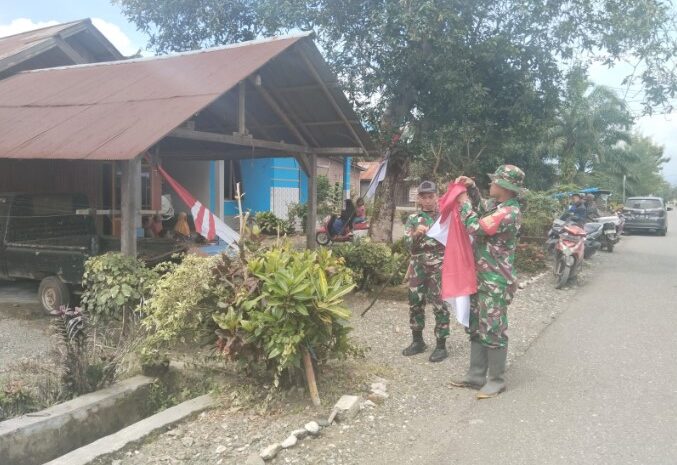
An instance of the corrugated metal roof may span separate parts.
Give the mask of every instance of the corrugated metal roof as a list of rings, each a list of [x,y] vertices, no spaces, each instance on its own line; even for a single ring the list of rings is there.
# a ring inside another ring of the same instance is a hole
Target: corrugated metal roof
[[[24,72],[0,82],[0,158],[80,159],[107,160],[131,159],[148,149],[177,127],[249,76],[308,36],[308,34],[255,41],[223,47],[162,57],[82,65]],[[350,118],[356,118],[343,93],[337,92],[340,105],[348,108]],[[357,123],[361,137],[368,138],[362,127]]]
[[[133,158],[154,144],[173,129],[303,37],[298,36],[165,57],[83,65],[25,72],[0,82],[0,158],[87,159],[113,160]]]
[[[49,40],[63,31],[77,24],[82,23],[87,20],[80,20],[46,27],[0,38],[0,60],[16,54],[31,47],[35,46],[41,43]]]
[[[359,162],[359,164],[363,170],[360,174],[360,181],[371,181],[374,177],[378,169],[380,162]]]

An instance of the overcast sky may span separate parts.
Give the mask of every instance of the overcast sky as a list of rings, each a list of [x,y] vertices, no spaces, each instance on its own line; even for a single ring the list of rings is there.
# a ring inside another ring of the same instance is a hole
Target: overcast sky
[[[141,33],[122,15],[118,6],[114,5],[108,0],[71,0],[67,2],[51,0],[0,0],[0,37],[55,24],[91,17],[94,25],[125,55],[135,54],[139,49],[144,53],[147,37]],[[677,186],[677,113],[666,115],[661,114],[648,117],[641,117],[641,95],[636,88],[628,88],[622,86],[621,81],[628,71],[630,65],[620,65],[610,70],[602,66],[595,65],[591,69],[590,77],[595,83],[608,86],[617,91],[620,96],[625,96],[633,113],[638,115],[636,129],[641,133],[652,138],[657,143],[664,146],[666,155],[671,157],[671,162],[665,166],[664,177]]]

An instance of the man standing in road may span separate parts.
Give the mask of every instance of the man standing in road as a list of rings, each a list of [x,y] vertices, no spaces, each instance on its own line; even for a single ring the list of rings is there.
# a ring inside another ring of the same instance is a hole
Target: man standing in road
[[[423,181],[418,188],[418,203],[421,210],[409,216],[405,226],[405,242],[411,255],[408,272],[409,282],[410,327],[412,331],[413,339],[412,343],[403,351],[403,355],[410,356],[424,352],[426,348],[422,334],[425,324],[425,307],[427,302],[432,305],[436,323],[434,332],[437,339],[437,346],[428,359],[432,362],[439,362],[447,358],[446,339],[449,334],[449,310],[440,297],[441,275],[441,266],[444,254],[444,246],[436,240],[427,236],[427,232],[436,221],[439,215],[437,190],[435,184],[430,181]]]
[[[479,389],[477,399],[495,397],[505,389],[504,375],[507,357],[508,336],[507,331],[508,327],[507,308],[513,298],[517,285],[513,264],[522,215],[517,197],[523,190],[524,172],[514,165],[502,165],[491,176],[490,199],[483,200],[472,179],[462,176],[455,181],[466,185],[469,193],[459,196],[462,221],[466,229],[473,237],[479,291],[472,298],[469,332],[471,344],[470,367],[465,377],[460,380],[453,380],[451,385]]]

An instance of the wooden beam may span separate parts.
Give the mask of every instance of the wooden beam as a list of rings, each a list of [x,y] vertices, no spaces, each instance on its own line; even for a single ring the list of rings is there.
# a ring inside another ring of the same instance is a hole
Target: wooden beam
[[[314,148],[313,151],[318,155],[346,156],[357,155],[367,155],[368,153],[361,148],[357,147],[327,147],[323,148]]]
[[[302,124],[307,127],[316,127],[329,126],[344,125],[344,121],[316,121],[312,122],[303,122]],[[268,124],[266,125],[262,125],[261,128],[275,128],[286,127],[282,124]],[[360,124],[360,122],[356,120],[349,120],[350,123],[355,124]]]
[[[304,137],[303,137],[295,126],[273,97],[263,86],[258,84],[250,78],[254,87],[258,90],[260,95],[294,135],[298,140],[299,142],[305,146],[309,145]]]
[[[137,252],[136,229],[141,226],[140,210],[141,202],[141,156],[137,157],[122,163],[121,196],[121,209],[122,213],[121,232],[121,251],[123,255],[137,257]]]
[[[200,131],[191,130],[186,128],[177,128],[167,135],[169,137],[208,142],[227,144],[248,147],[251,149],[257,149],[272,150],[281,152],[286,156],[291,156],[299,154],[313,154],[339,156],[368,155],[368,152],[364,152],[361,148],[353,147],[331,147],[311,148],[299,145],[257,139],[250,136],[243,136],[235,134],[231,135]],[[175,153],[163,151],[163,156],[181,156],[181,153],[188,155],[184,152]],[[210,151],[216,156],[212,159],[225,159],[230,158],[221,156],[219,152]],[[267,156],[272,157],[276,155],[269,152]],[[246,155],[247,152],[242,152]]]
[[[311,132],[305,125],[305,124],[295,113],[291,108],[288,100],[271,90],[271,93],[277,100],[282,102],[283,106],[292,122],[298,126],[304,134],[312,143],[315,147],[319,147],[320,144],[315,138]]]
[[[248,136],[244,136],[237,134],[231,135],[191,130],[183,128],[176,128],[167,136],[201,141],[221,143],[256,148],[260,148],[285,152],[292,154],[297,153],[311,153],[310,148],[306,146],[302,145],[289,144],[285,142],[277,142],[258,139]]]
[[[55,36],[53,39],[56,47],[57,47],[70,59],[76,64],[81,64],[88,63],[88,60],[79,53],[69,44],[59,36]]]
[[[149,154],[150,162],[150,179],[151,201],[151,209],[156,210],[161,210],[162,186],[162,178],[158,168],[161,162],[158,154],[160,149],[156,146],[153,153]]]
[[[308,173],[308,209],[306,233],[306,241],[308,249],[313,250],[317,247],[315,236],[316,235],[317,211],[317,158],[313,153],[307,157],[310,164]]]
[[[276,87],[276,90],[280,92],[306,92],[310,90],[321,90],[317,84],[308,84],[304,85],[300,85],[281,87]],[[332,82],[326,83],[328,87],[335,88],[340,88],[340,83],[336,81]],[[248,92],[253,92],[252,90]]]
[[[366,155],[368,152],[362,141],[345,115],[338,104],[314,66],[305,54],[300,48],[296,48],[297,52],[300,56],[313,77],[321,87],[325,95],[330,102],[340,118],[342,120]]]
[[[246,101],[246,81],[241,81],[238,86],[238,133],[241,135],[246,135],[247,132],[245,123],[246,123],[245,119],[246,111],[245,105]]]

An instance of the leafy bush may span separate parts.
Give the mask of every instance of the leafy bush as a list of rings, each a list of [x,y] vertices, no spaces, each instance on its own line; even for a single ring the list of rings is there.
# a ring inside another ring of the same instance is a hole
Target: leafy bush
[[[534,273],[544,270],[547,264],[547,258],[542,244],[519,243],[516,250],[515,261],[515,266],[519,272]]]
[[[560,211],[560,207],[556,199],[545,193],[539,192],[529,192],[524,199],[523,217],[521,231],[522,236],[534,238],[544,238],[551,226],[554,219]]]
[[[95,320],[106,321],[114,319],[129,321],[133,316],[133,311],[149,296],[151,288],[159,276],[156,271],[148,268],[140,260],[117,253],[108,253],[102,255],[89,258],[85,264],[85,270],[82,283],[84,290],[81,299],[82,308]]]
[[[296,223],[297,219],[300,222],[302,229],[305,233],[307,226],[307,222],[308,208],[307,204],[293,203],[288,206],[288,214],[289,222],[292,224]]]
[[[145,317],[141,323],[147,334],[140,352],[144,361],[150,361],[160,356],[160,351],[172,344],[179,342],[210,342],[203,339],[214,334],[215,326],[211,316],[220,310],[216,305],[219,300],[229,298],[228,291],[215,279],[214,269],[222,263],[223,257],[202,257],[194,255],[187,255],[180,264],[168,263],[164,265],[162,277],[155,281],[149,290],[151,296],[143,307]]]
[[[254,221],[260,229],[262,233],[270,235],[285,234],[293,232],[293,227],[290,222],[279,218],[272,212],[266,211],[268,212],[260,212],[256,213]]]
[[[372,241],[368,238],[360,238],[351,243],[340,244],[333,249],[337,255],[343,258],[347,267],[353,271],[359,290],[372,290],[376,287],[386,283],[399,284],[402,280],[407,267],[402,264],[407,262],[407,256],[399,253],[394,253],[388,245]]]
[[[264,360],[275,375],[275,385],[279,385],[281,374],[300,369],[303,350],[308,350],[319,360],[343,355],[350,351],[347,335],[349,331],[347,324],[351,312],[343,305],[343,297],[353,289],[352,275],[341,260],[325,249],[318,251],[294,251],[288,245],[262,252],[249,260],[246,271],[239,281],[230,281],[232,300],[218,304],[224,311],[213,316],[220,329],[217,348],[226,359],[238,361],[248,365]]]

